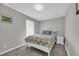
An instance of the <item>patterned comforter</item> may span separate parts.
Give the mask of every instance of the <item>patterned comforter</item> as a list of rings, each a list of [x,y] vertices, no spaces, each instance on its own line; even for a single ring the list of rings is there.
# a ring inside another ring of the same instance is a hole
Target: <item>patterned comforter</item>
[[[45,46],[49,48],[52,46],[56,39],[56,36],[54,35],[31,35],[33,36],[29,36],[25,38],[25,40],[27,43],[31,43],[40,45]]]

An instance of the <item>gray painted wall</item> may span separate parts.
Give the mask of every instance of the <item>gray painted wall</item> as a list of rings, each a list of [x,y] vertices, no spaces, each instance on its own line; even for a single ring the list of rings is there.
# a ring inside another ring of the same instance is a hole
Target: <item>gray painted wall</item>
[[[26,29],[25,31],[25,24],[26,16],[23,15],[9,8],[2,5],[0,5],[0,14],[2,15],[11,16],[12,18],[13,24],[10,24],[0,23],[0,52],[2,52],[12,48],[16,47],[25,43],[24,41],[25,33]]]
[[[44,30],[57,30],[59,36],[60,35],[64,35],[65,34],[64,30],[65,32],[65,18],[64,17],[60,17],[60,18],[53,19],[42,21],[39,23],[40,27],[39,29],[39,33],[40,33]]]
[[[66,15],[66,19],[65,28],[65,32],[66,42],[66,46],[68,50],[70,55],[79,55],[79,15],[76,15],[76,8],[75,4],[71,4]]]
[[[2,15],[11,16],[12,18],[13,24],[10,24],[0,23],[0,52],[2,52],[10,49],[21,45],[24,44],[25,44],[25,43],[24,39],[26,35],[25,36],[26,32],[25,33],[26,29],[26,23],[25,23],[27,19],[31,20],[35,22],[35,33],[36,33],[39,31],[37,30],[38,28],[37,29],[38,25],[37,26],[38,23],[39,22],[34,19],[28,16],[26,16],[16,11],[5,6],[0,4],[0,15]]]

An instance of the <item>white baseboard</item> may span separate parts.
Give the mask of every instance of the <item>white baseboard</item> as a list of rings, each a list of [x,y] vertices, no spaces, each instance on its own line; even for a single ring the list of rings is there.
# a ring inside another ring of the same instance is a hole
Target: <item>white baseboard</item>
[[[66,45],[65,46],[66,51],[68,55],[69,57],[70,55]]]
[[[23,44],[19,46],[13,48],[0,53],[1,56],[3,54],[9,52],[13,50],[23,46],[27,44]]]

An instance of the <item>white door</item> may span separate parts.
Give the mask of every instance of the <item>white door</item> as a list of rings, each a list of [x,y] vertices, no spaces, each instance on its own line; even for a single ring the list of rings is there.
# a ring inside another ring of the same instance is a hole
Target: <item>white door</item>
[[[26,37],[30,35],[34,35],[34,22],[30,20],[26,20]]]

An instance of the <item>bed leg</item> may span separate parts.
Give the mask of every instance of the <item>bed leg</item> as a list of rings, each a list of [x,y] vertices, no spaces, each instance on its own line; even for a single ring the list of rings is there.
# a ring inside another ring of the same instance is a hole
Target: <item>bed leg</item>
[[[50,56],[49,52],[48,55],[49,56]]]
[[[50,53],[51,52],[48,52],[48,56],[51,56]]]
[[[26,47],[27,48],[31,47],[27,42]]]

